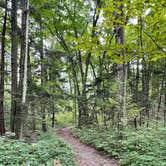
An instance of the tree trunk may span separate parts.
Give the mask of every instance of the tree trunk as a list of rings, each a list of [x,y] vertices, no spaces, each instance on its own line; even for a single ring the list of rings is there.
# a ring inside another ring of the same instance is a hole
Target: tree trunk
[[[141,104],[139,102],[139,87],[140,75],[139,64],[139,60],[137,60],[137,64],[135,65],[137,65],[136,70],[135,83],[134,97],[132,98],[134,98],[134,102],[138,104],[137,105]]]
[[[150,112],[149,114],[150,109],[149,100],[149,91],[150,75],[150,68],[148,64],[143,60],[142,65],[142,69],[143,67],[142,72],[142,105],[144,109],[142,110],[141,114],[141,118],[142,122],[140,123],[145,124],[145,122],[148,128],[149,125],[149,120]]]
[[[36,117],[35,104],[36,103],[32,102],[31,106],[32,120],[32,130],[35,131],[36,129]]]
[[[56,127],[55,126],[55,112],[52,112],[52,128]]]
[[[118,71],[119,89],[119,95],[118,95],[120,107],[120,111],[118,116],[119,120],[118,129],[120,129],[121,130],[125,124],[123,122],[126,118],[126,88],[127,70],[125,59],[125,56],[123,51],[122,49],[119,55],[120,56],[123,58],[123,63],[124,64],[116,66],[118,67]],[[117,23],[115,23],[115,36],[116,44],[119,45],[123,45],[124,43],[124,26],[123,22],[124,17],[123,8],[122,0],[118,0],[118,3],[120,3],[116,5],[115,18],[116,20],[121,21],[120,25]]]
[[[11,85],[11,110],[10,125],[11,131],[14,132],[15,130],[15,118],[17,107],[18,94],[17,93],[17,68],[18,70],[17,59],[18,43],[17,26],[17,15],[18,1],[16,0],[12,0],[12,4],[11,19],[11,78],[12,76]]]
[[[81,127],[85,125],[85,126],[91,124],[92,122],[89,117],[88,109],[87,92],[86,93],[87,88],[87,84],[88,72],[92,53],[89,51],[87,54],[87,56],[85,62],[85,69],[83,73],[83,68],[81,57],[79,54],[79,65],[81,73],[82,79],[82,93],[79,95],[78,93],[78,114],[79,112],[78,121],[78,127]],[[99,19],[99,12],[97,12],[98,8],[102,7],[101,6],[101,0],[97,0],[96,3],[95,9],[93,17],[92,29],[91,34],[91,38],[95,37],[95,28]]]
[[[22,139],[23,137],[23,135],[24,123],[27,112],[26,100],[27,82],[27,68],[28,50],[28,32],[29,8],[29,0],[22,0],[22,28],[21,45],[21,50],[20,67],[20,72],[19,89],[19,102],[18,107],[19,107],[16,112],[16,120],[17,118],[16,125],[16,130],[15,128],[16,136],[17,138]]]
[[[165,62],[165,66],[164,64],[165,68],[165,83],[164,87],[165,87],[164,100],[164,127],[166,127],[166,60]]]
[[[166,92],[164,98],[165,98],[164,105],[164,127],[166,127]],[[166,80],[165,82],[165,89],[166,87]]]
[[[139,85],[140,75],[139,71],[140,73],[139,68],[139,60],[137,60],[136,76],[135,78],[136,80],[135,79],[136,83],[135,84],[134,97],[134,101],[137,105],[137,108],[140,104],[139,91]],[[134,121],[135,128],[137,128],[137,116],[136,118],[135,116]]]
[[[165,70],[163,76],[161,83],[161,86],[159,81],[159,90],[158,94],[159,92],[158,103],[157,111],[156,115],[157,113],[156,120],[156,128],[158,124],[158,122],[160,119],[160,110],[162,102],[162,93],[164,86],[164,79],[166,79],[165,76]]]
[[[21,50],[20,67],[20,73],[19,86],[20,94],[19,94],[21,97],[21,102],[24,103],[26,102],[26,98],[27,84],[27,69],[28,53],[28,29],[29,13],[29,0],[22,0],[22,26],[21,43]]]
[[[40,23],[40,30],[41,36],[40,43],[41,41],[40,46],[41,44],[40,51],[41,66],[41,86],[45,86],[44,85],[46,82],[46,74],[44,60],[44,49],[43,32],[42,32],[43,30],[42,23]],[[45,132],[47,131],[46,118],[46,112],[45,107],[43,107],[41,108],[42,118],[42,131]]]
[[[1,59],[0,74],[0,135],[4,135],[5,133],[5,129],[4,114],[4,76],[5,60],[5,48],[6,38],[5,40],[6,33],[6,29],[7,13],[7,0],[6,1],[4,19],[3,27],[2,32],[1,48]]]
[[[44,106],[43,105],[42,112],[42,131],[45,132],[47,131],[46,118],[46,110]]]

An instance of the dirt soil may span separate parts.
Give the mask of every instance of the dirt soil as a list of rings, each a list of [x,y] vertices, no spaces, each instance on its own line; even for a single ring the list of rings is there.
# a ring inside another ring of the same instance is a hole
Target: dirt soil
[[[58,129],[57,133],[59,137],[63,138],[64,140],[70,144],[75,154],[76,158],[76,162],[77,162],[79,166],[119,166],[115,160],[103,155],[99,154],[99,152],[93,148],[83,143],[78,139],[76,138],[72,135],[70,127],[68,127],[64,128]]]

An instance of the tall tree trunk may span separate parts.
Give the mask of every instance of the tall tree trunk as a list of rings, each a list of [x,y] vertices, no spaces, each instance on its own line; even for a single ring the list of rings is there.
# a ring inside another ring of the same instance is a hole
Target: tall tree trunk
[[[46,74],[44,60],[44,45],[43,36],[43,32],[42,32],[43,30],[42,23],[40,23],[40,31],[41,35],[40,44],[40,52],[41,66],[41,86],[45,86],[44,85],[46,82]],[[45,107],[43,107],[41,108],[42,116],[42,131],[45,132],[47,131],[46,118],[46,112]]]
[[[28,29],[29,13],[29,0],[22,0],[22,27],[21,44],[21,50],[20,67],[20,72],[19,87],[21,99],[21,102],[24,104],[26,101],[27,83],[27,69],[28,53]]]
[[[6,29],[7,13],[7,0],[6,1],[4,19],[3,27],[2,32],[1,48],[1,59],[0,74],[0,135],[6,134],[5,133],[5,129],[4,114],[4,76],[5,60],[5,48],[6,38],[5,40],[6,33]]]
[[[88,72],[92,53],[88,51],[85,63],[85,69],[84,73],[82,67],[82,63],[83,62],[79,61],[80,68],[82,77],[82,92],[78,99],[78,110],[79,114],[78,121],[78,126],[80,127],[82,126],[91,124],[92,122],[89,117],[88,109],[87,96],[87,91],[86,93],[87,88],[87,84]],[[101,0],[97,0],[96,3],[95,11],[94,11],[92,27],[91,38],[95,37],[95,28],[99,19],[99,15],[100,15],[98,11],[97,11],[101,6]],[[81,60],[80,56],[79,59],[79,60]]]
[[[18,0],[12,0],[12,4],[11,19],[11,78],[12,76],[11,85],[11,110],[10,125],[11,131],[14,132],[15,130],[15,118],[17,107],[18,94],[17,93],[17,71],[18,67],[17,62],[18,43],[17,26],[17,16]]]
[[[142,96],[141,102],[142,102],[141,104],[144,109],[140,112],[140,125],[145,124],[145,121],[148,127],[149,123],[149,115],[150,117],[149,110],[150,112],[149,103],[149,91],[150,75],[150,64],[147,63],[144,57],[143,56],[142,63],[142,94],[141,98]],[[139,33],[139,39],[140,51],[144,52],[143,34],[143,22],[142,13],[139,17],[138,22],[140,26]]]
[[[55,112],[52,112],[52,128],[56,127],[55,126]]]
[[[36,129],[36,113],[35,109],[36,111],[35,104],[33,101],[31,104],[31,110],[32,124],[32,130],[35,131]]]
[[[47,131],[46,116],[46,110],[45,106],[43,106],[42,111],[42,131],[45,132]]]
[[[125,118],[126,120],[126,88],[127,70],[125,56],[123,50],[121,50],[120,55],[123,59],[123,63],[124,64],[116,66],[118,67],[118,71],[119,89],[119,96],[120,111],[118,116],[119,118],[119,123],[118,127],[120,130],[122,129],[124,125],[123,122]],[[115,23],[115,36],[116,44],[119,45],[123,45],[124,43],[124,20],[123,5],[123,0],[118,0],[118,3],[120,3],[116,5],[115,16],[116,21],[121,21],[121,24]]]
[[[164,101],[165,99],[164,104],[164,127],[166,127],[166,93],[165,91]],[[165,82],[165,90],[166,88],[166,80]]]
[[[146,64],[148,63],[144,61],[146,60],[143,60],[142,65],[142,105],[144,109],[143,110],[141,113],[141,116],[142,124],[145,124],[145,122],[148,128],[149,125],[150,112],[149,97],[149,91],[150,75],[150,68],[149,64]]]
[[[16,130],[15,128],[16,136],[17,138],[22,139],[23,137],[23,133],[25,117],[27,113],[26,99],[27,83],[27,68],[28,50],[28,29],[29,11],[29,0],[22,0],[22,28],[21,45],[21,50],[20,67],[20,71],[19,88],[19,102],[16,113]]]
[[[137,108],[140,104],[139,101],[140,103],[139,94],[139,85],[140,75],[139,71],[140,73],[139,68],[139,60],[137,60],[136,67],[137,65],[136,70],[136,75],[135,80],[136,78],[135,82],[136,80],[135,86],[134,95],[133,99],[134,97],[134,101],[137,105]],[[134,125],[137,130],[137,117],[135,117],[134,120]]]
[[[165,90],[164,95],[164,127],[166,127],[166,60],[165,62],[165,66],[164,64],[165,68],[165,81],[164,86]]]
[[[136,72],[136,76],[135,80],[136,78],[135,82],[136,80],[135,89],[135,93],[134,91],[135,95],[134,93],[135,98],[134,96],[134,102],[138,102],[136,103],[139,104],[139,85],[140,75],[139,71],[140,73],[139,68],[139,60],[137,60],[137,64],[135,65],[137,65]]]
[[[162,103],[162,94],[163,96],[162,92],[164,87],[164,80],[166,79],[165,74],[166,76],[165,72],[164,70],[163,79],[162,77],[161,86],[159,81],[159,87],[158,94],[159,92],[158,96],[159,94],[158,101],[158,105],[156,115],[157,113],[156,118],[156,127],[158,124],[159,119],[160,121],[160,110]]]

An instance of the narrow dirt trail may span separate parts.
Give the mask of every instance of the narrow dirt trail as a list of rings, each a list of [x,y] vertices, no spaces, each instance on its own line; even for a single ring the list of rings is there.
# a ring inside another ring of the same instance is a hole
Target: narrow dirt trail
[[[118,165],[114,159],[111,159],[102,155],[100,155],[98,151],[93,148],[88,146],[84,144],[78,139],[74,137],[71,133],[71,131],[70,127],[66,127],[68,128],[63,128],[58,130],[57,132],[58,136],[62,138],[71,145],[72,148],[75,154],[76,158],[76,160],[79,166],[118,166]]]

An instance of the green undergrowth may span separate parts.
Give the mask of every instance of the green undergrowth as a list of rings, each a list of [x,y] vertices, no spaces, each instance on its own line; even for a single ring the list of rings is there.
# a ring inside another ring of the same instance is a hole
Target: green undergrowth
[[[8,165],[9,166],[19,166],[17,165],[26,166],[53,166],[55,161],[59,163],[60,162],[62,166],[75,166],[73,153],[72,152],[71,148],[63,141],[57,138],[55,134],[52,133],[54,132],[47,132],[49,133],[41,134],[38,138],[38,139],[35,143],[29,144],[27,143],[14,140],[10,140],[5,138],[0,137],[0,166]]]
[[[166,166],[166,129],[162,128],[158,129],[159,130],[149,129],[139,129],[138,131],[128,130],[123,131],[122,134],[123,135],[122,139],[119,139],[119,135],[117,132],[109,130],[110,131],[101,130],[92,128],[90,129],[85,128],[81,129],[79,129],[75,128],[74,130],[73,128],[73,134],[77,137],[78,137],[84,142],[91,145],[107,154],[108,154],[113,157],[118,159],[120,161],[121,165],[128,166]]]
[[[65,111],[64,112],[60,112],[56,114],[56,116],[57,126],[61,127],[74,126],[75,124],[74,115],[73,117],[73,112],[69,112]]]

